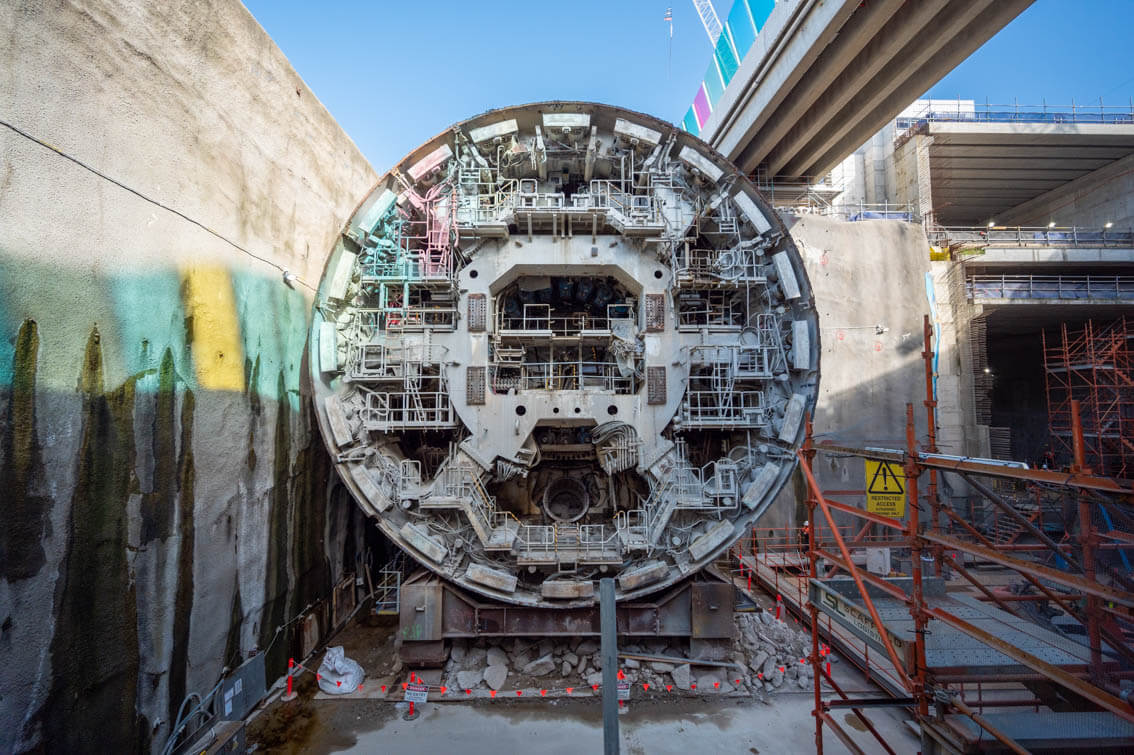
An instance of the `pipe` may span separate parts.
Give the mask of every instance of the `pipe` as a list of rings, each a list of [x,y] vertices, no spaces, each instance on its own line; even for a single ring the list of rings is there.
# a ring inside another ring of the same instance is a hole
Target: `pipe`
[[[1011,750],[1019,755],[1029,755],[1029,752],[1009,737],[998,730],[981,715],[972,710],[965,702],[958,697],[953,699],[951,703],[955,708],[971,718],[976,723],[982,728]]]

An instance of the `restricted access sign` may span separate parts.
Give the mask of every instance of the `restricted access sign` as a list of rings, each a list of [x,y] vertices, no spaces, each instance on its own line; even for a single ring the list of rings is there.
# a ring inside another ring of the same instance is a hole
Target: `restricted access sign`
[[[417,703],[423,703],[427,702],[428,696],[428,686],[424,684],[410,683],[406,685],[404,699],[406,701]]]
[[[895,518],[905,517],[906,493],[906,481],[901,466],[894,463],[866,459],[865,470],[867,505],[868,512]]]

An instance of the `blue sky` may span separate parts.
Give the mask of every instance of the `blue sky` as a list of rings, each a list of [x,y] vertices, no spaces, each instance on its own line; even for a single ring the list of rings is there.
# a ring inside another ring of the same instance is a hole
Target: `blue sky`
[[[710,61],[709,41],[688,0],[573,0],[567,4],[532,0],[397,2],[353,0],[245,0],[245,4],[278,44],[299,73],[379,172],[384,172],[415,147],[453,123],[495,107],[547,99],[596,100],[647,112],[677,123],[683,117]],[[1134,0],[1039,0],[931,90],[931,97],[962,97],[997,103],[1086,102],[1128,105],[1134,90],[1134,59],[1131,55],[1130,29],[1134,29]],[[664,14],[668,3],[675,10],[671,65]],[[726,16],[731,0],[715,0],[719,16]]]

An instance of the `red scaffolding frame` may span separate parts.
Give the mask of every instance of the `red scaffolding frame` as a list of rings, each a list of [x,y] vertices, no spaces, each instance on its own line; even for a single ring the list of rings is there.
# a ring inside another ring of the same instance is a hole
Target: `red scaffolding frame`
[[[1047,333],[1043,334],[1044,365],[1051,449],[1065,460],[1073,457],[1072,401],[1079,401],[1086,466],[1100,474],[1121,478],[1134,477],[1134,321],[1122,317],[1102,325],[1089,320],[1081,329],[1069,329],[1066,323],[1061,325],[1060,337],[1049,339]]]
[[[1068,471],[1034,470],[936,454],[931,332],[927,317],[925,327],[926,397],[929,437],[925,446],[917,444],[913,404],[908,404],[905,451],[814,445],[809,418],[805,443],[798,454],[807,484],[807,584],[814,586],[840,571],[850,576],[885,652],[893,700],[849,699],[831,678],[821,635],[834,645],[840,637],[819,620],[820,606],[803,596],[802,581],[783,592],[811,624],[816,752],[822,753],[824,724],[853,752],[863,751],[830,713],[833,708],[850,708],[887,752],[893,752],[862,712],[881,703],[911,708],[928,736],[944,736],[943,712],[956,711],[1012,752],[1027,752],[988,717],[974,709],[964,695],[964,683],[980,682],[980,675],[937,674],[927,665],[925,636],[931,621],[979,641],[1025,668],[1019,679],[1052,681],[1096,709],[1134,724],[1134,708],[1120,696],[1119,679],[1132,676],[1134,654],[1125,632],[1134,626],[1134,582],[1109,568],[1099,557],[1134,548],[1134,487],[1126,481],[1092,475],[1086,465],[1084,435],[1078,419],[1078,401],[1071,403],[1073,461]],[[923,568],[940,576],[944,564],[970,584],[983,600],[1020,619],[1022,601],[1049,601],[1083,624],[1088,636],[1089,660],[1081,667],[1058,666],[983,629],[963,614],[926,598],[923,589]],[[1008,516],[1025,519],[981,479],[992,478],[1062,491],[1074,518],[1073,526],[1058,543],[1029,520],[1021,524],[1034,542],[1001,547],[938,494],[939,474],[958,475]],[[863,491],[822,491],[812,472],[813,459],[821,452],[902,464],[906,478],[907,518],[902,520],[871,513],[854,505],[831,500],[830,495],[851,495]],[[868,544],[909,549],[910,577],[908,590],[857,565],[850,549]],[[1009,596],[990,588],[966,568],[962,554],[1012,570],[1031,588],[1027,594]],[[898,649],[872,600],[872,593],[904,603],[914,623],[913,641]],[[778,547],[767,536],[762,546],[754,529],[751,559],[740,558],[765,584],[780,593],[778,570],[768,568],[768,550],[800,548],[800,540],[786,536]],[[1091,511],[1105,500],[1115,516],[1102,528]],[[1044,704],[1038,699],[1001,701],[1028,707]],[[1103,659],[1103,643],[1125,663]],[[837,693],[840,699],[823,700],[824,683]],[[820,573],[820,559],[830,570]],[[870,674],[869,647],[865,666]],[[1054,559],[1059,569],[1045,562]]]

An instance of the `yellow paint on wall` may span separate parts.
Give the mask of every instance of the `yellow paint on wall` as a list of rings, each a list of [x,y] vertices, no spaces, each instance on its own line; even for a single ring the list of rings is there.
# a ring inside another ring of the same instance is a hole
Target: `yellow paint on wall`
[[[232,281],[227,269],[217,266],[191,267],[182,271],[182,292],[184,309],[190,320],[190,338],[197,382],[201,389],[222,391],[244,391],[244,369],[239,324]]]

